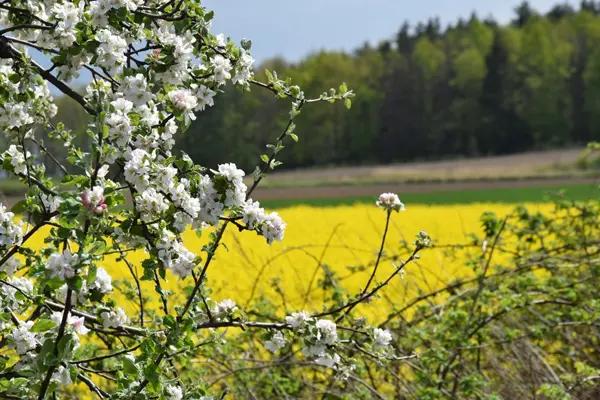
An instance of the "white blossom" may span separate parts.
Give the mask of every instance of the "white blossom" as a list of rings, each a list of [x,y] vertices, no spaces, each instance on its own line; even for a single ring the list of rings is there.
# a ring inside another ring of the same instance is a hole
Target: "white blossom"
[[[167,385],[165,388],[166,395],[165,399],[168,400],[182,400],[183,398],[183,392],[181,388],[181,387],[173,385]]]
[[[313,336],[310,337],[310,344],[303,348],[303,352],[308,358],[313,358],[315,363],[331,368],[333,368],[340,360],[338,355],[331,353],[331,346],[335,345],[338,340],[336,323],[332,321],[324,319],[318,319],[315,324],[316,331]]]
[[[169,204],[167,202],[165,198],[162,194],[157,192],[154,188],[147,188],[141,195],[137,197],[137,202],[138,210],[141,214],[142,219],[146,222],[150,222],[158,217],[169,208]]]
[[[196,110],[204,111],[207,106],[210,107],[214,106],[214,97],[217,93],[205,85],[201,85],[196,88],[195,93],[196,99],[197,101]]]
[[[232,68],[230,60],[226,58],[219,54],[217,54],[210,59],[211,64],[213,69],[213,79],[219,84],[224,84],[226,80],[231,79],[231,74],[230,72]]]
[[[107,207],[104,196],[104,188],[99,186],[95,186],[90,190],[86,190],[82,193],[81,198],[82,204],[88,209],[92,212],[96,214],[101,214],[106,211]]]
[[[18,327],[12,330],[10,337],[12,340],[17,353],[22,355],[35,348],[39,343],[37,335],[29,330],[34,326],[34,321],[29,321],[25,322],[21,322]]]
[[[232,183],[236,183],[242,181],[244,176],[245,176],[245,172],[237,167],[234,163],[226,163],[218,165],[218,174],[220,175]]]
[[[24,103],[16,103],[6,102],[0,106],[0,127],[7,130],[17,129],[34,123],[35,121],[32,115],[33,111],[30,106]]]
[[[27,173],[27,167],[25,155],[18,147],[14,145],[10,145],[8,149],[5,154],[10,155],[10,162],[13,168],[15,174],[19,174],[24,175]],[[27,157],[31,157],[30,156],[29,152],[26,153]]]
[[[285,222],[281,218],[277,212],[273,212],[265,216],[260,228],[260,231],[267,241],[268,244],[272,244],[274,240],[275,241],[279,241],[283,240],[286,227]]]
[[[234,312],[237,308],[236,302],[230,299],[226,299],[216,304],[212,311],[215,317],[219,318],[222,317],[226,316]]]
[[[7,211],[6,207],[0,202],[0,246],[12,246],[21,242],[23,237],[23,231],[22,224],[14,222],[14,213]]]
[[[218,33],[220,34],[215,35],[216,42],[218,47],[223,48],[225,47],[227,43],[227,39],[223,33]]]
[[[96,33],[96,39],[100,44],[96,50],[97,60],[97,64],[105,68],[112,73],[118,72],[125,63],[126,59],[125,53],[127,49],[127,42],[121,36],[114,34],[108,29],[102,29]]]
[[[95,279],[92,283],[89,288],[98,290],[101,293],[105,294],[111,292],[113,288],[112,285],[112,278],[105,269],[100,267],[101,268],[97,268],[96,273]]]
[[[196,107],[197,103],[196,97],[192,94],[190,90],[184,89],[180,89],[169,92],[168,96],[171,101],[176,108],[182,111],[191,111]]]
[[[382,193],[379,197],[376,203],[377,206],[386,210],[393,211],[391,210],[400,211],[405,211],[405,206],[400,200],[397,194],[391,193]]]
[[[129,320],[126,314],[122,308],[116,308],[116,310],[105,311],[101,312],[100,317],[102,321],[104,329],[115,328],[119,328],[124,325],[128,323]]]
[[[265,212],[263,208],[261,208],[259,202],[252,201],[252,199],[248,199],[242,206],[242,219],[243,221],[249,229],[254,229],[258,225],[264,221],[265,217]]]
[[[85,325],[85,318],[69,314],[66,321],[67,325],[72,327],[75,332],[79,335],[84,335],[88,333],[89,329]],[[58,326],[62,323],[63,313],[62,311],[60,312],[54,312],[51,316],[51,320],[55,322]]]
[[[103,10],[107,12],[111,9],[118,9],[123,7],[130,11],[135,11],[142,0],[98,0],[98,3],[100,3]]]
[[[62,200],[60,196],[56,196],[48,194],[42,193],[40,196],[42,202],[47,212],[52,213],[56,212],[60,206]]]
[[[76,34],[75,27],[81,20],[84,5],[82,1],[78,6],[74,3],[65,1],[65,2],[56,3],[51,9],[52,16],[58,21],[52,32],[57,39],[56,41],[61,48],[67,48],[73,45],[76,39]]]
[[[190,275],[195,265],[196,256],[185,247],[172,232],[165,230],[156,246],[158,250],[158,257],[162,262],[166,268],[170,269],[174,274],[181,278],[184,278]]]
[[[317,336],[317,340],[322,343],[328,345],[332,345],[336,343],[338,338],[337,335],[336,324],[332,321],[324,319],[319,319],[315,325],[318,330]]]
[[[317,364],[324,366],[328,368],[335,368],[337,364],[341,363],[340,362],[340,358],[338,354],[334,354],[332,355],[328,353],[325,353],[320,356],[316,358],[315,358],[314,362]]]
[[[61,365],[55,370],[53,374],[51,379],[63,385],[67,385],[72,384],[72,378],[71,380],[70,370]]]
[[[155,98],[149,88],[147,80],[142,74],[137,74],[134,76],[129,76],[125,77],[121,86],[120,89],[124,98],[137,107],[147,104]]]
[[[239,84],[244,84],[253,76],[252,67],[255,61],[251,55],[244,49],[241,49],[241,54],[236,64],[236,73],[233,77],[231,82]]]
[[[265,343],[265,347],[270,351],[274,353],[285,347],[286,343],[284,336],[281,332],[278,331],[268,340]]]
[[[302,350],[303,354],[308,357],[310,358],[314,358],[319,357],[325,354],[327,350],[327,346],[324,346],[326,345],[320,343],[316,343],[305,347]]]
[[[72,254],[70,250],[66,249],[61,253],[54,253],[49,256],[46,265],[46,269],[49,273],[50,277],[56,277],[64,280],[75,276],[75,270],[79,263],[79,256],[76,254]]]
[[[149,153],[142,149],[134,149],[129,155],[129,159],[126,163],[124,169],[124,176],[127,181],[134,186],[137,191],[142,192],[149,186],[151,163],[152,158]]]
[[[200,207],[199,218],[200,222],[204,222],[211,225],[216,225],[219,221],[219,216],[223,213],[224,205],[218,199],[218,194],[210,177],[206,175],[200,176],[199,193]]]
[[[128,115],[132,110],[133,106],[132,102],[123,98],[118,98],[111,102],[113,112],[109,113],[106,119],[106,123],[109,128],[109,139],[113,141],[119,148],[124,148],[130,140],[132,130],[131,121]]]
[[[286,323],[288,324],[295,330],[303,328],[311,319],[310,315],[304,311],[295,312],[285,318]]]
[[[225,197],[224,206],[231,207],[241,206],[246,199],[246,194],[247,188],[243,181],[245,174],[243,170],[237,168],[237,166],[233,163],[227,163],[218,165],[218,176],[219,176],[227,180],[229,184],[225,192]]]
[[[12,277],[19,268],[21,265],[20,261],[15,257],[13,256],[6,261],[1,265],[0,266],[0,271],[4,271],[9,277]]]
[[[373,331],[373,335],[374,343],[376,347],[388,347],[392,340],[392,336],[390,331],[388,330],[376,328]]]

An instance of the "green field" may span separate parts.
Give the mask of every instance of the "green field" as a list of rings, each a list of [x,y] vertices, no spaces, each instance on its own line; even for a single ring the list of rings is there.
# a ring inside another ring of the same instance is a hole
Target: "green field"
[[[525,188],[501,189],[434,191],[426,193],[411,193],[399,194],[402,200],[407,204],[461,204],[489,202],[494,203],[507,203],[540,202],[554,200],[561,198],[572,200],[581,200],[600,199],[600,186],[593,184],[577,184],[565,186],[549,186]],[[316,206],[327,206],[346,205],[358,203],[371,203],[375,201],[375,196],[368,196],[337,198],[336,197],[315,199],[296,199],[266,200],[261,203],[270,208],[281,208],[300,204]]]

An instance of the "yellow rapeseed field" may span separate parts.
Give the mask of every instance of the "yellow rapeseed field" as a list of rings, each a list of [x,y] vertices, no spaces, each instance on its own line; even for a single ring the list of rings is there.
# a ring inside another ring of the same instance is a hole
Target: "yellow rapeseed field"
[[[373,205],[361,204],[352,206],[322,207],[299,206],[278,210],[288,225],[284,241],[268,246],[262,238],[251,232],[239,232],[234,226],[230,227],[208,272],[209,286],[213,289],[212,298],[216,300],[230,298],[243,306],[263,295],[289,311],[304,309],[316,311],[324,292],[315,289],[323,275],[324,266],[336,272],[342,286],[354,293],[360,290],[368,278],[371,268],[354,273],[351,267],[372,266],[379,246],[385,221],[385,212]],[[408,206],[406,211],[392,215],[386,249],[388,254],[400,252],[402,240],[413,242],[417,232],[424,230],[439,244],[463,244],[468,242],[468,234],[480,231],[480,215],[485,211],[493,211],[502,216],[510,212],[515,206],[498,204],[472,204],[432,206],[420,205]],[[439,287],[454,277],[469,274],[470,270],[463,263],[451,260],[442,248],[425,251],[418,263],[409,265],[401,279],[395,279],[382,297],[363,310],[376,320],[383,318],[390,309],[390,304],[400,306],[419,290],[431,290]],[[130,274],[124,263],[111,258],[103,265],[115,279],[130,279]],[[198,254],[208,235],[198,236],[191,231],[184,234],[184,242],[188,248]],[[175,276],[169,276],[165,287],[176,292],[184,284]],[[383,261],[377,276],[382,279],[394,269],[391,261]],[[144,258],[143,254],[130,254],[129,258],[141,274],[141,262]],[[529,209],[546,211],[553,207],[548,204],[529,204]],[[149,295],[154,292],[152,283],[144,281],[144,288]],[[136,306],[123,300],[120,305],[133,312]],[[40,232],[33,240],[41,244],[44,232]],[[275,279],[284,294],[278,293]]]
[[[285,295],[285,306],[291,310],[308,307],[311,311],[318,306],[322,292],[316,291],[305,301],[309,285],[317,286],[317,280],[323,277],[323,264],[337,272],[344,287],[355,293],[362,288],[371,272],[371,268],[352,274],[348,267],[373,265],[385,223],[385,212],[372,205],[361,205],[319,208],[303,206],[282,209],[280,213],[288,225],[284,241],[267,247],[263,239],[247,232],[238,233],[233,228],[225,238],[228,251],[222,248],[215,263],[211,268],[209,276],[216,290],[214,298],[231,298],[244,305],[259,294],[264,294],[280,305],[283,301],[271,283],[274,279],[278,279]],[[446,205],[440,206],[408,205],[406,212],[393,213],[386,245],[387,254],[400,252],[400,242],[404,240],[412,243],[420,230],[426,231],[437,244],[463,244],[468,242],[469,233],[480,233],[480,217],[483,212],[491,210],[502,216],[514,210],[514,205],[486,204]],[[417,263],[408,266],[402,279],[395,279],[382,298],[369,306],[366,312],[376,319],[383,318],[389,310],[391,303],[400,306],[420,288],[426,291],[441,287],[446,282],[456,276],[471,273],[463,263],[451,260],[443,249],[433,249],[425,252]],[[395,268],[391,262],[383,262],[377,276],[383,279]],[[528,206],[533,210],[549,211],[553,205],[537,204]],[[198,241],[192,233],[186,239],[190,245],[198,247]]]

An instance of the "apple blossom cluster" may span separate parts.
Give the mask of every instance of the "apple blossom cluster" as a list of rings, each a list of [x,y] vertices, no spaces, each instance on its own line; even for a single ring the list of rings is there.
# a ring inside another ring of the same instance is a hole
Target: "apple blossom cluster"
[[[225,299],[217,303],[216,303],[211,312],[213,316],[219,320],[225,319],[233,313],[238,309],[236,304],[234,300],[229,299]]]
[[[129,318],[125,312],[122,308],[117,308],[114,310],[104,311],[99,314],[101,318],[104,329],[113,328],[119,328],[129,322]]]
[[[343,371],[348,369],[348,366],[342,366],[340,355],[336,353],[336,348],[340,343],[336,323],[327,319],[318,319],[314,318],[304,311],[292,313],[285,318],[286,323],[293,333],[302,339],[303,345],[302,353],[307,357],[317,364],[330,368],[335,368]],[[375,351],[379,351],[387,349],[392,340],[392,335],[387,329],[374,328],[372,332],[372,346]],[[279,351],[287,345],[287,341],[283,331],[276,331],[269,339],[264,342],[265,348],[274,353]]]
[[[290,98],[293,120],[306,100],[300,88],[272,76],[267,85],[255,81],[249,41],[237,46],[227,37],[210,33],[212,14],[203,9],[197,0],[138,0],[15,0],[0,3],[0,131],[6,135],[6,150],[0,156],[5,169],[27,184],[27,196],[10,211],[0,203],[0,332],[11,352],[1,369],[9,378],[0,377],[0,398],[12,375],[31,381],[31,385],[8,387],[19,391],[8,395],[29,398],[56,398],[61,385],[83,384],[102,398],[113,397],[85,378],[96,371],[75,360],[104,353],[100,359],[112,363],[109,374],[129,368],[126,374],[114,373],[116,398],[210,399],[161,371],[157,379],[150,367],[178,354],[182,348],[196,342],[189,329],[197,322],[222,325],[243,323],[243,314],[232,299],[214,302],[205,296],[205,270],[196,269],[202,260],[209,264],[227,225],[256,232],[270,244],[284,239],[286,224],[276,212],[269,213],[253,200],[244,180],[247,174],[233,163],[224,163],[211,170],[195,164],[188,156],[173,149],[178,136],[184,134],[198,113],[212,107],[227,83],[247,87],[257,82],[279,97]],[[334,322],[295,312],[285,323],[303,337],[303,353],[316,363],[333,368],[341,365],[337,327]],[[54,118],[58,110],[48,89],[49,83],[82,107],[90,118],[85,132],[72,132]],[[211,241],[201,249],[209,256],[204,259],[184,246],[183,233],[191,228],[200,233],[208,229]],[[176,282],[191,293],[186,306],[167,304],[176,298],[166,296],[160,285],[173,277],[188,280]],[[127,315],[111,295],[114,289],[129,295],[137,290],[139,316]],[[116,280],[100,265],[113,256],[137,284]],[[275,332],[264,345],[274,353],[286,347],[288,330]],[[155,309],[141,281],[151,281],[164,304],[162,310]],[[392,338],[385,330],[372,333],[375,346],[386,347]],[[83,71],[89,79],[82,90],[69,86]],[[40,66],[29,52],[41,52],[50,65]],[[23,243],[36,234],[45,236],[41,246]],[[124,347],[129,343],[138,347],[107,356],[105,352]],[[55,157],[50,150],[61,144],[67,156]],[[334,95],[323,95],[318,100],[334,101]],[[346,88],[337,100],[349,100]],[[51,162],[56,174],[46,171]]]
[[[7,44],[13,50],[27,55],[28,42],[43,52],[47,49],[60,78],[70,79],[78,76],[81,70],[86,69],[95,77],[87,87],[85,99],[89,107],[104,110],[102,121],[96,121],[109,127],[107,140],[116,148],[107,148],[103,155],[105,161],[112,163],[127,157],[130,151],[140,148],[149,151],[159,148],[168,154],[174,143],[173,136],[179,128],[176,118],[182,117],[188,122],[195,119],[195,113],[213,105],[220,86],[230,80],[234,83],[244,85],[251,79],[253,60],[247,48],[237,49],[221,35],[217,37],[207,34],[200,40],[194,31],[210,29],[209,21],[198,17],[192,25],[186,26],[168,18],[152,20],[133,18],[124,25],[113,24],[111,17],[123,17],[123,13],[140,17],[139,6],[166,6],[159,1],[108,0],[72,2],[47,0],[43,2],[17,1],[20,10],[29,10],[37,23],[26,29],[16,29],[11,32],[16,42]],[[48,91],[46,81],[36,74],[14,83],[14,61],[2,59],[0,66],[0,86],[6,86],[7,92],[16,94],[31,93],[27,102],[3,102],[0,118],[0,128],[12,129],[43,122],[54,116],[56,110]],[[23,14],[0,8],[0,26],[12,26]],[[77,52],[68,50],[74,46],[78,48]]]
[[[55,213],[59,208],[62,202],[62,198],[57,195],[52,195],[44,193],[41,193],[39,196],[45,211],[50,214]]]
[[[165,268],[169,269],[176,275],[181,278],[184,278],[190,275],[196,264],[196,256],[186,248],[176,236],[170,232],[165,230],[160,240],[157,245],[159,258],[162,262]]]
[[[7,211],[6,207],[0,202],[0,249],[4,249],[7,247],[19,244],[22,240],[23,236],[23,228],[21,223],[15,221],[15,217],[14,213]]]
[[[0,104],[0,130],[10,139],[15,139],[17,133],[28,134],[35,124],[43,123],[56,115],[57,108],[49,91],[47,82],[38,75],[26,70],[24,74],[12,59],[0,58],[0,91],[5,93]],[[6,26],[2,23],[0,17],[0,26]]]
[[[318,364],[331,368],[335,368],[340,362],[340,357],[335,351],[335,347],[338,341],[337,327],[334,321],[323,319],[316,320],[308,315],[306,312],[296,312],[286,317],[286,321],[296,333],[302,335],[304,342],[303,354]]]
[[[391,334],[388,330],[377,328],[376,327],[373,331],[373,337],[374,345],[379,348],[384,348],[389,346],[393,339]]]
[[[9,337],[13,343],[11,343],[18,355],[23,355],[32,350],[39,344],[39,340],[37,335],[30,331],[34,324],[34,321],[27,321],[25,322],[21,322],[17,327],[13,329]]]
[[[37,345],[42,344],[43,335],[38,332],[40,332],[58,328],[62,321],[63,317],[63,312],[54,312],[50,314],[48,319],[44,320],[47,323],[44,329],[35,329],[33,321],[19,321],[19,326],[14,329],[11,333],[10,338],[12,344],[16,349],[18,354],[25,354],[34,349]],[[78,347],[78,335],[85,335],[91,331],[85,325],[85,317],[73,315],[69,313],[66,318],[66,328],[70,330],[76,340],[75,347]],[[49,336],[47,340],[53,340]]]
[[[21,147],[11,144],[5,152],[2,157],[4,159],[8,159],[12,168],[14,173],[18,175],[23,175],[27,173],[27,168],[26,158],[30,158],[31,154],[27,151],[24,152]]]
[[[166,399],[169,400],[182,400],[183,398],[183,392],[181,388],[181,387],[173,385],[168,385],[165,389]]]
[[[60,3],[55,3],[52,7],[48,9],[48,14],[44,16],[47,20],[55,23],[56,28],[48,35],[40,35],[39,41],[45,45],[49,45],[56,42],[60,48],[68,48],[73,45],[76,39],[76,25],[81,21],[83,14],[83,3],[76,4],[71,2],[62,2]],[[42,6],[40,11],[45,11]]]
[[[187,261],[192,262],[194,257],[187,257],[187,251],[183,250],[179,240],[171,238],[182,232],[189,226],[200,228],[206,225],[217,225],[221,217],[229,212],[235,216],[240,215],[249,228],[264,236],[269,244],[277,240],[282,240],[286,226],[277,213],[267,214],[256,201],[246,200],[247,188],[243,180],[245,173],[232,163],[221,164],[209,174],[200,174],[194,177],[179,177],[179,170],[171,165],[166,166],[161,163],[160,157],[155,151],[150,153],[142,149],[135,149],[129,153],[129,158],[124,167],[124,176],[135,192],[135,203],[142,220],[148,223],[166,218],[169,211],[173,209],[173,227],[176,232],[163,229],[160,233],[160,248],[164,257],[163,261],[170,265],[170,253],[182,253]],[[175,268],[180,276],[187,276],[192,266],[188,265],[184,268]],[[153,182],[157,187],[150,187]],[[174,250],[171,246],[178,246]]]
[[[113,291],[112,278],[108,272],[103,267],[97,267],[95,273],[95,278],[92,282],[88,284],[86,279],[81,282],[81,287],[71,295],[71,302],[76,305],[85,303],[90,295],[92,295],[96,293],[102,295],[108,294]],[[65,302],[68,289],[68,285],[64,284],[57,289],[56,296],[60,301]],[[51,258],[56,255],[50,255]]]
[[[82,193],[81,197],[81,201],[84,207],[96,214],[102,214],[107,209],[107,205],[105,201],[104,194],[104,188],[99,186],[95,186],[90,190],[86,190]]]
[[[265,341],[264,345],[268,350],[274,353],[278,352],[280,350],[285,347],[286,343],[286,342],[285,338],[282,332],[278,331],[273,334],[269,340]]]
[[[99,43],[98,47],[95,54],[97,58],[96,62],[98,66],[107,70],[112,74],[118,73],[123,67],[126,61],[125,52],[128,46],[128,42],[119,35],[112,32],[108,29],[101,29],[96,33],[95,38]]]
[[[391,211],[405,211],[405,206],[400,200],[397,194],[393,193],[382,193],[379,197],[376,203],[377,206],[386,210]]]
[[[66,322],[67,326],[72,328],[74,332],[80,335],[86,335],[90,331],[85,325],[85,317],[80,317],[69,314],[67,317]],[[63,316],[63,312],[53,312],[50,318],[58,327],[62,320]]]
[[[80,264],[79,254],[73,254],[68,248],[61,253],[54,253],[49,256],[46,265],[46,269],[50,278],[57,278],[63,280],[74,277],[76,273],[76,271]]]
[[[24,304],[26,304],[25,300],[26,300],[25,296],[31,296],[34,291],[33,282],[29,279],[22,277],[11,277],[6,280],[7,284],[0,286],[0,292],[1,296],[0,301],[0,305],[16,311]]]
[[[61,364],[53,374],[51,380],[62,385],[69,385],[73,383],[73,381],[71,377],[71,373],[70,369],[65,367]]]

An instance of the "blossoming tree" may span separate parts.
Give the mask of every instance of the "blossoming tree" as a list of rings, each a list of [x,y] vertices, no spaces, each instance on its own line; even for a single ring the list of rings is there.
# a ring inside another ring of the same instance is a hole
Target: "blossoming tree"
[[[265,83],[254,79],[249,41],[237,46],[224,36],[210,33],[211,14],[195,0],[12,0],[0,2],[0,128],[9,146],[2,156],[3,168],[28,185],[26,196],[10,210],[0,205],[0,338],[0,398],[59,398],[74,389],[101,398],[205,399],[225,394],[211,392],[205,383],[189,374],[194,368],[184,361],[208,340],[213,340],[224,327],[262,332],[263,351],[276,353],[285,347],[300,349],[293,355],[311,368],[329,368],[337,375],[351,377],[354,357],[362,354],[386,356],[392,337],[388,331],[349,321],[355,306],[369,299],[387,284],[430,240],[423,234],[418,239],[413,253],[382,283],[373,281],[382,255],[385,233],[371,276],[361,292],[345,302],[313,312],[299,311],[287,315],[275,312],[263,321],[248,317],[231,299],[212,300],[207,273],[227,227],[261,234],[268,244],[283,239],[286,225],[276,212],[269,213],[250,197],[265,174],[280,165],[277,156],[287,143],[297,141],[294,120],[306,104],[342,101],[349,107],[353,93],[343,85],[310,99],[299,87],[269,71]],[[290,104],[289,123],[259,159],[250,188],[244,182],[245,173],[229,162],[212,171],[196,164],[185,154],[172,151],[177,136],[183,134],[197,113],[211,107],[226,83],[267,91]],[[55,120],[57,109],[49,90],[49,84],[75,101],[89,114],[90,121],[82,139]],[[129,315],[112,297],[113,281],[103,265],[107,257],[117,256],[120,267],[129,271],[137,310]],[[211,232],[208,244],[194,252],[183,245],[181,234],[188,229]],[[377,204],[386,210],[387,220],[404,206],[395,194],[383,194]],[[166,279],[181,279],[181,290],[177,297],[162,288]],[[68,152],[64,159],[52,154],[44,140],[63,144]],[[153,306],[139,281],[151,281],[158,301]],[[76,91],[70,83],[82,73],[89,77],[84,91]],[[27,242],[43,228],[46,233],[42,248]],[[137,265],[129,255],[142,252],[145,261]],[[46,173],[48,162],[61,173],[56,177]],[[40,65],[41,58],[52,62],[48,69]]]

